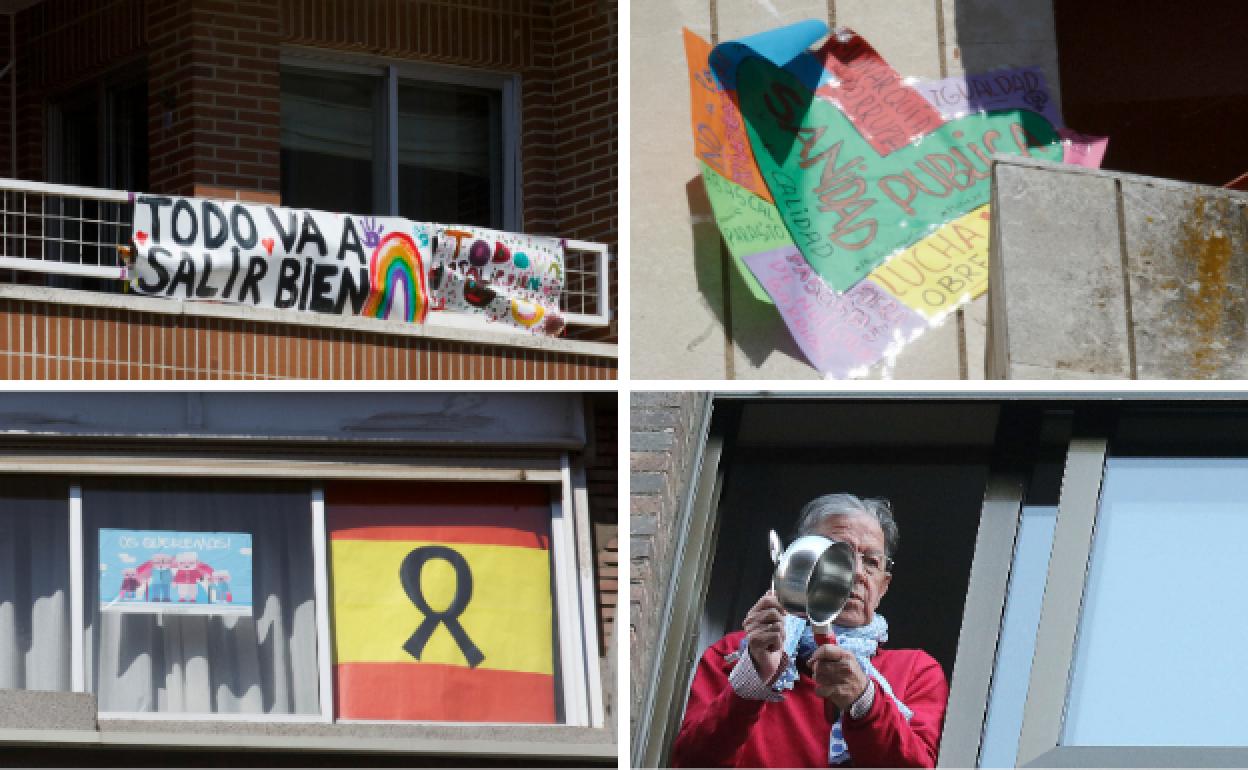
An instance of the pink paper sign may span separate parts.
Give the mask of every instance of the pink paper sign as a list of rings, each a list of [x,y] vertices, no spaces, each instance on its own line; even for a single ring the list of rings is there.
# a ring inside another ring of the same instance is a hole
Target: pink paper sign
[[[743,259],[772,297],[794,338],[813,366],[827,376],[842,378],[857,374],[886,355],[895,351],[929,325],[923,318],[867,278],[839,295],[813,271],[795,247],[785,247],[748,256]]]

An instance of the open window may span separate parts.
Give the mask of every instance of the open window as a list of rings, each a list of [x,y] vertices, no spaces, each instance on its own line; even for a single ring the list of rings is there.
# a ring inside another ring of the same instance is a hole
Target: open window
[[[401,216],[416,220],[515,230],[519,227],[518,135],[519,127],[518,81],[515,76],[409,63],[379,62],[305,52],[282,57],[281,193],[284,206]]]
[[[657,669],[646,683],[633,746],[639,764],[664,765],[680,722],[695,664],[704,647],[732,629],[768,585],[767,528],[786,534],[799,504],[824,491],[891,497],[902,536],[893,583],[879,608],[890,622],[890,646],[925,648],[945,667],[951,686],[938,764],[951,767],[1076,766],[1227,766],[1248,763],[1234,704],[1247,681],[1239,657],[1246,628],[1241,590],[1248,577],[1240,547],[1248,533],[1248,407],[1241,402],[1162,402],[1139,399],[1008,396],[997,399],[826,399],[722,395],[712,398],[689,502],[676,525],[678,558],[658,635]]]

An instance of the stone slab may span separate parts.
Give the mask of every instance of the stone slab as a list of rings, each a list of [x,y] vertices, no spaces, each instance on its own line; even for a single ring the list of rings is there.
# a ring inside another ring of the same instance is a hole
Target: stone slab
[[[920,337],[906,345],[899,353],[891,370],[877,365],[880,378],[903,380],[933,379],[948,380],[960,380],[959,345],[959,333],[955,317],[950,315],[941,326],[929,329]]]
[[[1042,69],[1052,97],[1061,105],[1060,73],[1056,43],[1044,40],[1021,40],[1013,42],[993,43],[965,43],[950,46],[948,50],[948,70],[950,75],[965,73],[979,74],[1002,68],[1036,66]]]
[[[67,730],[94,731],[96,727],[97,702],[93,695],[79,693],[17,690],[0,690],[0,730]]]
[[[967,370],[965,380],[986,380],[986,362],[988,338],[988,297],[985,293],[964,307],[964,329]]]
[[[1122,192],[1138,379],[1199,379],[1248,377],[1248,257],[1248,200],[1220,191],[1199,187],[1162,186],[1134,181],[1122,184]]]
[[[850,27],[863,36],[901,75],[928,78],[941,78],[941,54],[937,23],[935,0],[891,0],[887,3],[876,0],[836,0],[836,21],[838,25]]]
[[[1056,41],[1056,34],[1051,0],[959,0],[943,3],[945,19],[946,38],[959,44],[976,43],[1010,43],[1026,41]]]
[[[722,42],[810,19],[828,21],[828,0],[717,0],[718,41]]]
[[[1131,377],[1131,371],[1114,179],[1104,175],[1072,173],[1057,166],[1040,168],[997,161],[994,174],[994,236],[990,269],[994,274],[994,284],[1005,291],[993,301],[1001,301],[1008,354],[1006,377],[1013,378],[1016,365],[1040,366],[1059,371],[1081,372],[1090,377]]]

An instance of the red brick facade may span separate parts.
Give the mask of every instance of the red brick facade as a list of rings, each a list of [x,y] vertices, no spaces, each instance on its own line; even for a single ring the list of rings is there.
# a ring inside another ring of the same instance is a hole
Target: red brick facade
[[[542,379],[605,380],[618,377],[615,358],[509,346],[472,343],[342,328],[148,312],[137,310],[0,298],[0,379],[39,379],[182,380],[225,379],[538,380]]]

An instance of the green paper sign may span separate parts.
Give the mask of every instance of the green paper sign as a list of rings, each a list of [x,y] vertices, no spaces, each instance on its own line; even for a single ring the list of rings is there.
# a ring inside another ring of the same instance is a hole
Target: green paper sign
[[[742,186],[728,180],[705,163],[700,162],[705,187],[721,233],[740,272],[755,299],[770,305],[772,300],[742,260],[747,256],[794,244],[775,206]]]
[[[1060,161],[1063,153],[1056,129],[1040,115],[1023,109],[973,114],[945,124],[920,139],[885,156],[878,154],[837,106],[816,97],[792,75],[762,59],[753,56],[740,64],[737,81],[740,106],[758,164],[787,229],[807,260],[829,285],[842,292],[853,286],[892,253],[915,243],[935,227],[956,218],[989,201],[992,153],[1014,154]],[[863,115],[864,124],[870,126],[870,115]]]

